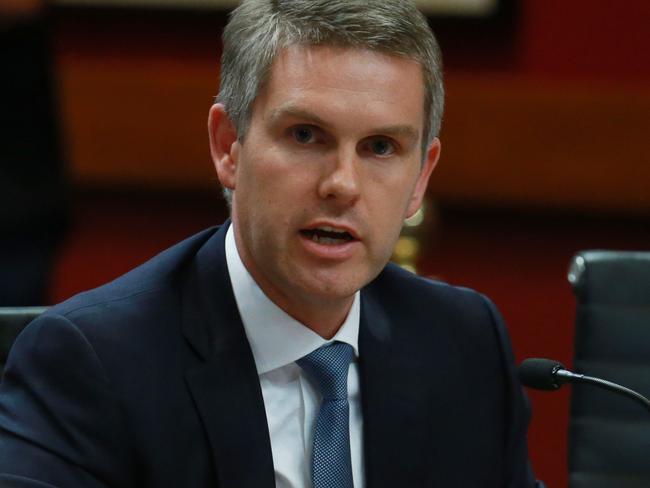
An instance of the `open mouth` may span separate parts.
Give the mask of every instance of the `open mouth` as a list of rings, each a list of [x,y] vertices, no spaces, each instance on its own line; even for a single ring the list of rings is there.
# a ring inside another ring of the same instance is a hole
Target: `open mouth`
[[[325,245],[340,245],[356,240],[349,232],[345,231],[337,230],[331,227],[318,227],[320,228],[308,229],[304,229],[300,231],[301,234],[314,242]]]

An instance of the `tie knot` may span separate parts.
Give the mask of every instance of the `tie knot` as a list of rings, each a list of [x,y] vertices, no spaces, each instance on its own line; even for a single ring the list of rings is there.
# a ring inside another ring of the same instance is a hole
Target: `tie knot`
[[[347,380],[349,365],[352,360],[354,352],[353,347],[348,344],[340,342],[336,342],[319,348],[307,355],[297,361],[297,363],[316,383],[324,399],[332,400],[341,399],[347,399]]]

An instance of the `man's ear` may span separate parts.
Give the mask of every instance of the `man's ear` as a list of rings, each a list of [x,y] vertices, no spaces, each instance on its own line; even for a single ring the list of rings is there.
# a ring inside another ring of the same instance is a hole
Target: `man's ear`
[[[223,104],[214,104],[211,108],[209,113],[208,126],[211,156],[220,182],[226,188],[233,190],[235,189],[236,171],[239,149],[236,130],[232,122],[225,111]]]
[[[411,217],[420,207],[426,191],[430,177],[438,162],[440,156],[441,148],[440,140],[436,136],[431,143],[428,149],[425,159],[423,163],[407,209],[406,218]]]

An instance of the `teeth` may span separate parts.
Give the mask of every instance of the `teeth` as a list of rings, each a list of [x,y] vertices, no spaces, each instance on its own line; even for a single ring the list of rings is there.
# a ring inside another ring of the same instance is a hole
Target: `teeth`
[[[339,245],[355,240],[350,233],[344,230],[339,229],[326,225],[308,230],[306,229],[300,232],[305,236],[309,238],[314,242],[324,245]]]
[[[325,226],[323,227],[319,227],[318,229],[323,231],[336,233],[340,234],[344,234],[345,232],[346,231],[342,231],[329,226]]]
[[[316,243],[328,245],[340,244],[342,239],[327,237],[319,237],[318,235],[314,234],[312,236],[312,241],[316,242]]]

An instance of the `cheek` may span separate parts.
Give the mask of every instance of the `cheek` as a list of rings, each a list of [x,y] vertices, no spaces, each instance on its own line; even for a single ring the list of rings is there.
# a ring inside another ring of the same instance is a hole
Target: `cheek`
[[[382,248],[382,252],[388,252],[388,247],[392,253],[392,248],[399,237],[411,198],[412,192],[412,181],[399,180],[388,186],[379,185],[373,193],[372,202],[368,205],[369,213],[369,223],[375,227],[375,238]]]
[[[253,191],[266,192],[275,192],[277,197],[281,197],[286,191],[290,191],[293,186],[304,179],[309,168],[314,166],[302,160],[295,155],[284,150],[272,141],[258,141],[254,144],[250,144],[243,156],[240,168],[240,177],[246,180],[247,184]]]
[[[276,188],[279,182],[270,167],[262,160],[244,159],[239,167],[237,177],[237,193],[239,193],[240,201],[246,205],[246,211],[256,214],[265,214],[269,209],[269,205],[273,204],[274,197],[277,193]]]
[[[395,225],[400,226],[406,215],[408,207],[412,199],[413,192],[415,185],[415,178],[410,175],[398,174],[390,178],[379,179],[375,180],[369,189],[369,193],[371,193],[374,207],[381,210],[377,218],[382,220],[388,226]]]

